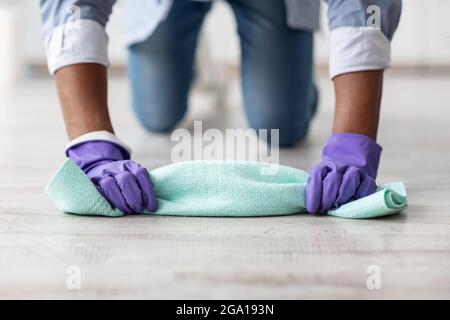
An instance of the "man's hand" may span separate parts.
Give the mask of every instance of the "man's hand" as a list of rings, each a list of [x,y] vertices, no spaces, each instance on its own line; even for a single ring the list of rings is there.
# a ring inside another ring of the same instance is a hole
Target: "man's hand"
[[[88,176],[95,185],[99,191],[110,203],[113,207],[118,209],[127,214],[136,213],[140,213],[145,210],[152,212],[156,211],[157,204],[153,186],[149,174],[146,169],[130,159],[130,153],[120,146],[108,141],[97,141],[93,140],[74,145],[67,150],[67,154]]]
[[[324,213],[331,209],[335,209],[343,204],[369,195],[375,192],[377,187],[375,181],[381,153],[382,149],[377,143],[370,138],[364,135],[348,133],[336,133],[331,136],[328,141],[323,150],[322,161],[310,170],[306,191],[306,205],[308,212],[313,213],[319,212]]]
[[[324,213],[345,203],[372,194],[376,189],[375,180],[382,150],[380,146],[375,142],[377,134],[383,78],[383,70],[375,70],[350,73],[339,75],[333,78],[336,98],[336,105],[333,128],[333,134],[329,139],[324,148],[321,162],[311,169],[306,192],[306,200],[307,210],[312,213],[319,212]]]
[[[151,180],[147,170],[134,161],[130,160],[130,154],[124,147],[111,141],[93,138],[73,145],[66,150],[66,154],[86,173],[102,195],[109,201],[111,205],[125,213],[140,213],[145,209],[152,212],[158,208]],[[102,132],[113,135],[113,130],[108,110],[107,99],[107,72],[106,67],[93,63],[69,65],[56,71],[56,80],[67,131],[71,140],[77,139],[81,136],[96,132]]]

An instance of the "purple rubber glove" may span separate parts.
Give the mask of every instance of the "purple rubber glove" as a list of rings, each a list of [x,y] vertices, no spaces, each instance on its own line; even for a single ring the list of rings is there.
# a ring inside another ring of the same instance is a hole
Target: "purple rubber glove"
[[[122,147],[114,143],[106,141],[86,141],[71,147],[66,151],[67,155],[83,170],[96,186],[99,191],[112,206],[127,214],[136,213],[140,213],[145,209],[153,213],[157,208],[157,204],[153,186],[149,175],[146,169],[130,159],[130,154]]]
[[[322,161],[310,170],[306,191],[306,206],[309,213],[326,213],[328,210],[337,208],[343,204],[369,195],[375,192],[377,188],[375,181],[376,177],[382,149],[375,141],[365,135],[349,133],[336,133],[331,136],[324,147],[322,157]]]

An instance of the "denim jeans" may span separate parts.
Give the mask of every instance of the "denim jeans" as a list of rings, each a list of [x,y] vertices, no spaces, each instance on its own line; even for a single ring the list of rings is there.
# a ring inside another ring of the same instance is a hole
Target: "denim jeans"
[[[235,15],[241,48],[241,73],[244,105],[249,126],[255,129],[279,129],[280,146],[293,146],[307,135],[310,122],[316,110],[318,95],[313,80],[313,32],[289,27],[286,22],[286,10],[284,1],[274,0],[227,0]],[[129,47],[129,75],[131,86],[133,108],[141,124],[150,131],[169,131],[182,119],[187,109],[188,95],[193,77],[193,63],[200,28],[206,15],[211,8],[212,2],[176,0],[167,17],[147,40]]]

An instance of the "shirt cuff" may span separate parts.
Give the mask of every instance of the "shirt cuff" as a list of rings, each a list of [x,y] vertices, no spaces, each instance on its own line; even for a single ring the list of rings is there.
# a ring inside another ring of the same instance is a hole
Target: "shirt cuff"
[[[390,42],[380,29],[371,27],[342,27],[334,29],[330,33],[330,50],[329,73],[331,79],[338,75],[351,72],[371,70],[382,70],[390,67],[391,47]]]
[[[122,148],[126,151],[131,155],[132,151],[130,147],[129,147],[119,139],[112,133],[108,131],[93,131],[80,136],[70,141],[66,146],[66,153],[69,148],[70,148],[88,141],[105,141],[110,142]]]
[[[69,22],[54,28],[50,35],[45,40],[45,46],[49,72],[53,74],[59,69],[65,66],[82,63],[95,63],[103,65],[107,67],[109,65],[107,49],[108,47],[108,37],[102,25],[93,20],[80,20]]]

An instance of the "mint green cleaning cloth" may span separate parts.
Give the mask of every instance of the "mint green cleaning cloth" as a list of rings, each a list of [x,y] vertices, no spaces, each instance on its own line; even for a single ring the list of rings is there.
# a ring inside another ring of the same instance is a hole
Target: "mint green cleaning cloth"
[[[270,216],[305,213],[305,191],[308,174],[301,170],[281,165],[277,166],[256,162],[193,161],[177,163],[155,169],[150,172],[155,188],[158,205],[158,211],[149,214],[178,216],[231,217]],[[71,160],[67,159],[52,178],[46,188],[46,192],[57,208],[64,212],[82,215],[117,217],[124,215],[121,211],[115,209],[105,200],[91,181]],[[357,219],[372,218],[395,214],[407,207],[407,198],[404,183],[398,182],[384,185],[378,189],[376,193],[361,199],[346,204],[335,210],[329,211],[327,215]]]

